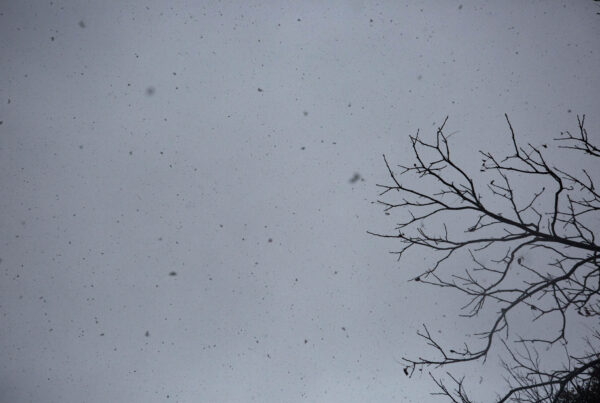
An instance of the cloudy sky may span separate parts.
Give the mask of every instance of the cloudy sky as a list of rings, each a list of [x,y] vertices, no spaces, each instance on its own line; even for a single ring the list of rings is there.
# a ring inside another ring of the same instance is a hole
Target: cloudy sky
[[[188,1],[0,1],[0,402],[300,402],[430,402],[431,383],[426,375],[405,378],[401,358],[424,350],[414,333],[425,321],[449,341],[473,331],[454,321],[461,298],[406,282],[424,267],[418,259],[398,261],[388,253],[398,245],[368,236],[367,230],[384,232],[394,228],[393,218],[382,213],[375,184],[388,182],[382,154],[397,164],[410,159],[408,134],[431,134],[446,116],[461,163],[476,167],[480,148],[507,150],[506,112],[523,140],[539,144],[577,127],[576,114],[587,114],[590,136],[599,133],[600,7],[592,1],[382,1],[312,2]],[[502,383],[494,366],[477,364],[472,382],[489,392]]]

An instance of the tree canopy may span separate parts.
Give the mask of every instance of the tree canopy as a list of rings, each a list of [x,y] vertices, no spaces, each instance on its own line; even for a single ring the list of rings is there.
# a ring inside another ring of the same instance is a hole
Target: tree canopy
[[[425,249],[435,256],[434,263],[422,270],[412,281],[456,291],[466,298],[460,317],[485,319],[487,327],[479,331],[477,341],[467,340],[451,345],[434,337],[427,324],[417,333],[431,349],[430,355],[404,358],[406,375],[412,376],[416,370],[429,369],[437,389],[434,394],[444,396],[454,402],[471,402],[463,379],[454,373],[455,364],[486,361],[493,348],[501,353],[507,388],[498,395],[496,401],[538,402],[549,401],[557,403],[599,401],[600,342],[600,245],[597,238],[600,221],[600,193],[594,185],[600,170],[589,171],[582,166],[557,166],[548,159],[548,144],[520,144],[509,117],[505,115],[511,152],[503,156],[487,151],[480,151],[481,167],[475,174],[464,168],[451,151],[449,136],[444,133],[448,118],[440,125],[431,141],[424,140],[419,131],[410,138],[414,161],[393,168],[386,156],[382,156],[391,182],[377,185],[381,190],[379,203],[399,221],[392,233],[369,232],[375,236],[396,239],[402,247],[395,252],[400,260],[416,249]],[[562,155],[575,153],[576,158],[591,158],[594,165],[600,162],[600,148],[592,143],[585,128],[585,116],[577,116],[578,129],[575,133],[563,132],[553,140],[552,149]],[[523,317],[531,317],[532,326],[518,326]],[[446,367],[446,376],[436,375],[435,368]],[[562,360],[547,358],[559,352]],[[580,323],[588,334],[580,334]]]

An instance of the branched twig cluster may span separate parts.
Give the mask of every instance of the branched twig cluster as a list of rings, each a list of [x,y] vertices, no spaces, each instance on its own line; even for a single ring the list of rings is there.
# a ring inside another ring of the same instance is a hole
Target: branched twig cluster
[[[460,348],[446,348],[436,341],[426,327],[418,333],[437,353],[433,358],[405,358],[408,374],[428,366],[434,367],[486,359],[493,345],[504,345],[508,351],[509,390],[497,401],[554,401],[600,366],[600,355],[592,343],[588,354],[579,358],[566,354],[567,367],[548,370],[540,366],[536,346],[567,346],[569,319],[574,314],[593,319],[593,326],[597,326],[600,315],[600,247],[596,239],[600,215],[600,193],[594,186],[593,175],[584,169],[579,173],[570,173],[549,163],[541,150],[548,146],[520,145],[509,119],[506,115],[513,151],[502,159],[489,152],[479,152],[482,158],[481,175],[486,177],[483,188],[455,159],[444,131],[448,117],[438,129],[433,142],[424,141],[418,132],[410,138],[415,160],[411,166],[400,165],[397,173],[383,156],[391,181],[390,185],[378,185],[382,190],[380,196],[399,196],[393,201],[379,200],[388,215],[394,209],[403,215],[393,234],[370,233],[375,236],[396,239],[403,245],[397,253],[400,258],[414,248],[426,248],[437,254],[436,262],[412,280],[458,291],[469,297],[462,316],[472,317],[489,308],[495,313],[489,327],[479,334],[481,342],[475,345],[466,343]],[[515,338],[510,329],[511,319],[524,309],[532,312],[534,321],[545,319],[558,324],[555,332]],[[560,149],[582,152],[591,157],[600,157],[600,149],[590,142],[583,118],[578,117],[579,135],[564,132],[558,140]],[[469,402],[461,379],[452,377],[456,388],[451,390],[439,379],[434,378],[440,393],[456,402]],[[444,273],[441,267],[462,262],[461,256],[466,256],[469,263],[459,272]],[[543,261],[530,262],[524,255],[543,256]],[[434,192],[422,187],[425,182],[436,185]]]

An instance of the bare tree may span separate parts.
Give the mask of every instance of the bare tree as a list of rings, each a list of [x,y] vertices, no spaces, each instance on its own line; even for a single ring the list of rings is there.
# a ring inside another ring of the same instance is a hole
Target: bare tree
[[[445,367],[449,370],[456,364],[486,360],[492,351],[500,352],[508,386],[497,398],[497,402],[567,402],[569,396],[596,381],[600,370],[599,340],[600,298],[600,246],[595,238],[600,222],[600,192],[595,188],[593,176],[600,173],[600,168],[591,173],[584,169],[560,169],[546,160],[547,145],[520,145],[509,119],[505,114],[512,151],[501,159],[490,152],[480,151],[481,167],[475,175],[460,166],[451,152],[448,135],[444,134],[447,116],[431,142],[423,140],[418,131],[410,139],[415,161],[393,170],[384,154],[384,159],[391,181],[389,185],[377,185],[382,189],[380,202],[384,207],[386,214],[397,213],[401,220],[392,234],[370,233],[375,236],[396,239],[403,245],[397,253],[399,260],[417,248],[428,249],[435,257],[433,263],[411,280],[456,291],[465,295],[466,301],[460,316],[484,321],[487,325],[475,342],[467,341],[457,346],[449,346],[434,337],[425,324],[419,334],[433,350],[430,357],[405,357],[405,373],[410,376],[418,369]],[[578,117],[578,132],[565,132],[555,139],[558,153],[578,153],[593,159],[600,158],[600,149],[591,143],[584,125],[585,117]],[[437,387],[435,394],[444,396],[454,402],[471,403],[462,379],[448,372],[449,380],[431,375]],[[564,360],[543,360],[542,348],[564,351]],[[531,316],[532,326],[511,328],[524,315]],[[578,348],[568,345],[569,339],[586,340]],[[589,330],[587,336],[572,328],[576,325]]]

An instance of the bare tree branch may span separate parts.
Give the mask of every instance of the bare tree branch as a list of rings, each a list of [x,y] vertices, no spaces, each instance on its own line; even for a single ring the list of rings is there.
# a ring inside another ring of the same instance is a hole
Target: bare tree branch
[[[489,178],[483,187],[477,185],[474,177],[453,160],[448,139],[444,132],[448,117],[440,125],[432,142],[423,141],[419,132],[409,137],[415,159],[412,165],[399,165],[397,174],[384,154],[383,159],[391,180],[391,184],[379,185],[381,197],[399,196],[399,201],[379,200],[386,213],[397,210],[403,217],[392,234],[368,232],[377,237],[397,239],[403,246],[396,253],[400,259],[413,248],[425,248],[438,257],[433,264],[412,280],[430,285],[456,290],[467,298],[461,317],[475,317],[485,310],[494,314],[486,329],[478,333],[480,342],[449,348],[436,341],[425,324],[418,334],[435,353],[432,357],[404,358],[407,375],[419,369],[486,360],[493,346],[499,343],[505,347],[511,364],[504,363],[510,376],[509,389],[498,401],[557,401],[570,388],[578,387],[591,371],[600,368],[600,356],[596,347],[591,345],[590,354],[578,358],[566,354],[567,368],[541,368],[536,346],[566,346],[571,317],[592,318],[591,325],[597,327],[600,314],[600,246],[596,241],[600,213],[600,195],[589,172],[570,173],[549,163],[540,149],[548,146],[520,145],[509,118],[506,114],[513,152],[500,159],[492,153],[480,151],[482,158],[481,172]],[[584,125],[585,117],[578,117],[579,134],[561,133],[558,148],[583,153],[592,158],[600,157],[600,148],[592,144]],[[554,326],[555,332],[516,338],[510,328],[511,318],[526,312],[533,312],[533,322],[546,321]],[[451,390],[442,379],[431,376],[441,394],[455,402],[470,402],[461,378],[448,374],[455,386]],[[440,272],[442,266],[457,266],[463,256],[471,261],[460,271]],[[544,256],[545,262],[530,263],[523,258],[527,253]],[[493,203],[483,201],[482,194],[492,197]]]

